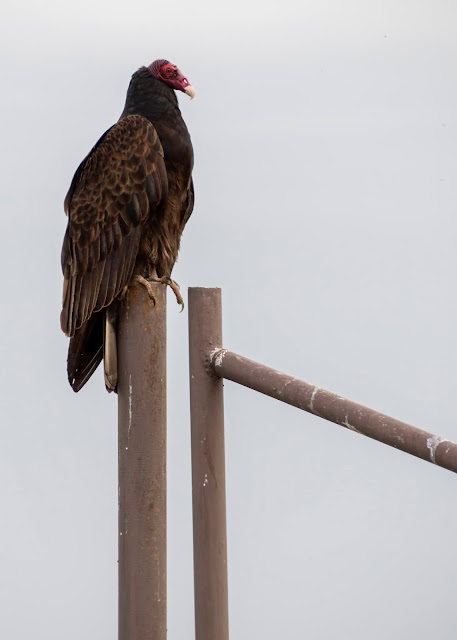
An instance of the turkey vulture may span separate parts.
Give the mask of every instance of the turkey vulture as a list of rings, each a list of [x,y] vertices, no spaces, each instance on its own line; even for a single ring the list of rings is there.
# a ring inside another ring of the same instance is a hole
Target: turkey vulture
[[[149,280],[170,284],[180,304],[182,300],[177,284],[170,277],[179,250],[181,234],[193,210],[194,194],[192,178],[193,152],[190,136],[181,115],[175,90],[180,90],[193,98],[196,92],[177,67],[168,61],[161,59],[133,73],[128,90],[124,109],[118,122],[105,132],[77,169],[64,202],[68,223],[63,243],[61,259],[64,278],[61,328],[70,339],[67,368],[69,381],[75,393],[82,388],[105,356],[105,384],[109,391],[116,390],[117,378],[115,331],[118,302],[131,283],[138,280],[150,290]]]

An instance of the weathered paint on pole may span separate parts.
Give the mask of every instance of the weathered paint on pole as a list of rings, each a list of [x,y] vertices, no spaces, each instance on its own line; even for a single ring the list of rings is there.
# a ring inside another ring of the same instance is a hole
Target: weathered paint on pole
[[[143,285],[137,285],[129,289],[121,305],[118,335],[119,484],[119,640],[165,640],[166,636],[166,285],[152,284],[155,306]]]
[[[189,342],[192,467],[195,612],[196,640],[229,640],[228,624],[227,549],[226,522],[225,469],[223,395],[223,381],[212,374],[209,368],[209,352],[222,344],[221,289],[189,288]]]
[[[216,347],[208,352],[213,373],[218,376],[228,379],[294,406],[356,432],[374,439],[457,473],[457,444],[373,410],[318,387],[221,348]]]

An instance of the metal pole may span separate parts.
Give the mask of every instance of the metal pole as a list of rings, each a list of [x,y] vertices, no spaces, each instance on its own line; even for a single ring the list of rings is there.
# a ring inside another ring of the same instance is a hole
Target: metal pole
[[[225,476],[223,393],[223,381],[209,372],[209,352],[222,344],[221,289],[189,288],[189,335],[192,477],[194,561],[195,616],[196,640],[228,640],[228,603]]]
[[[228,379],[294,406],[356,432],[374,439],[457,473],[457,444],[373,410],[318,387],[275,370],[227,350],[213,347],[207,350],[212,372],[219,377]]]
[[[142,284],[129,289],[121,305],[118,334],[119,496],[119,640],[165,640],[166,636],[166,287],[161,284],[152,284],[155,306]]]

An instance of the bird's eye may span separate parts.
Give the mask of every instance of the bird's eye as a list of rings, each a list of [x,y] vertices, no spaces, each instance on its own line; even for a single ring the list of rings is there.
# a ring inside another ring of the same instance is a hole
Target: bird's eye
[[[166,71],[166,72],[169,76],[172,70],[171,69],[171,68],[167,68]]]

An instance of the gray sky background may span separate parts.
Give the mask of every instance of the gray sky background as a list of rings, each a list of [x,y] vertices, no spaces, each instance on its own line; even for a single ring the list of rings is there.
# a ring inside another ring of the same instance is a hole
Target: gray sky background
[[[65,369],[67,342],[59,327],[61,294],[60,249],[66,223],[62,202],[76,167],[101,134],[120,116],[130,76],[138,67],[162,56],[174,61],[196,87],[196,100],[178,97],[194,143],[196,204],[173,275],[185,291],[189,285],[223,287],[224,346],[452,440],[457,440],[457,348],[455,175],[457,170],[456,5],[452,1],[232,2],[228,5],[205,2],[48,2],[4,3],[0,31],[2,94],[2,240],[1,365],[0,530],[0,636],[9,640],[93,638],[111,640],[117,634],[117,461],[116,398],[105,393],[100,371],[77,396],[68,387]],[[238,640],[315,639],[454,638],[457,621],[455,476],[445,471],[227,382],[225,387],[231,637]],[[169,640],[194,638],[187,344],[187,319],[169,297],[168,365],[169,369]]]

